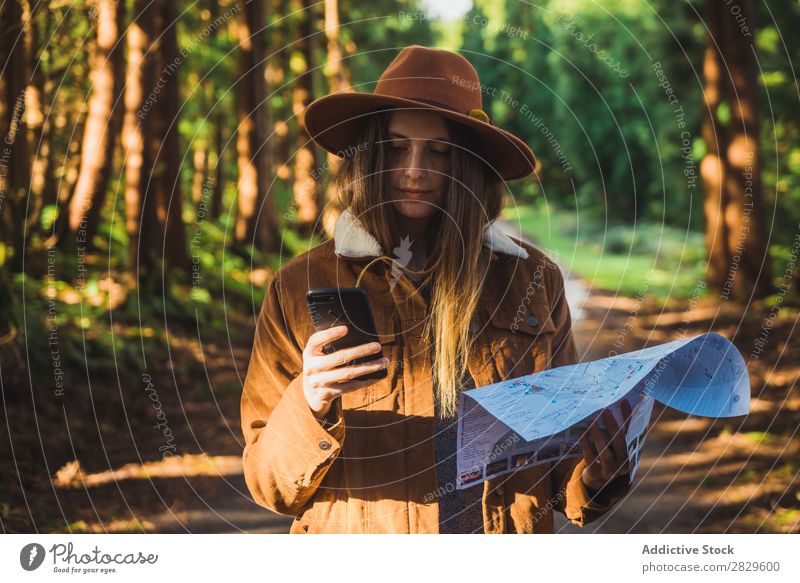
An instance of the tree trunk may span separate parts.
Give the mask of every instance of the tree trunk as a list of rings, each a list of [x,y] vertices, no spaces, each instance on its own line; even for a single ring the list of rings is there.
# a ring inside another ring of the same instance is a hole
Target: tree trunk
[[[13,310],[13,294],[6,280],[5,268],[12,266],[8,259],[8,247],[18,243],[20,225],[14,221],[15,206],[12,201],[12,196],[19,196],[20,176],[12,173],[17,144],[15,140],[21,131],[19,124],[22,114],[20,110],[24,105],[16,105],[20,100],[20,92],[24,90],[25,72],[21,65],[25,64],[24,45],[21,38],[22,32],[22,13],[20,5],[15,1],[7,0],[0,5],[0,61],[3,65],[4,69],[0,75],[0,352],[7,344],[16,350],[17,327]],[[11,397],[12,392],[4,389],[4,393]],[[22,254],[22,248],[14,250],[17,254]]]
[[[0,5],[0,17],[2,52],[4,63],[3,77],[4,83],[2,131],[0,138],[0,181],[0,240],[7,246],[5,255],[12,253],[8,265],[11,271],[20,272],[24,263],[24,243],[25,202],[30,176],[30,165],[25,114],[25,96],[28,80],[28,62],[24,39],[22,6],[18,0],[7,0]]]
[[[212,154],[207,161],[207,172],[210,178],[212,171],[214,178],[212,185],[210,208],[210,215],[212,219],[218,219],[221,215],[225,182],[225,175],[224,152],[225,145],[223,128],[225,123],[225,118],[221,103],[222,92],[215,85],[213,78],[209,78],[209,89],[210,101],[214,109],[213,120],[214,132]],[[220,3],[214,0],[209,1],[210,9],[210,22],[215,23],[219,15]],[[210,33],[210,44],[215,43],[218,32],[217,26],[212,26]]]
[[[213,219],[217,219],[221,216],[223,204],[223,197],[226,184],[225,175],[225,163],[224,159],[225,147],[225,143],[223,129],[223,116],[219,112],[215,117],[215,150],[216,154],[214,166],[215,177],[211,209],[211,215]],[[220,108],[219,101],[217,107]]]
[[[754,298],[763,298],[772,292],[772,274],[767,235],[764,228],[763,187],[761,178],[759,110],[757,64],[753,32],[747,37],[742,36],[736,17],[731,7],[726,5],[725,15],[727,50],[726,57],[731,73],[728,89],[728,101],[731,105],[731,122],[729,127],[727,160],[729,172],[726,177],[726,183],[730,198],[725,218],[729,237],[728,246],[733,262],[741,255],[737,275],[740,280],[734,280],[734,290],[740,300],[745,301]],[[746,0],[740,3],[742,11],[752,31],[756,29],[754,4],[752,0]]]
[[[124,53],[119,37],[124,27],[124,3],[113,0],[98,0],[96,51],[93,58],[92,91],[88,106],[88,117],[84,132],[79,175],[69,207],[68,228],[70,239],[79,246],[92,247],[113,166],[113,154],[119,129],[120,120],[118,98],[122,90],[122,77],[124,69]]]
[[[706,273],[707,280],[712,289],[720,290],[726,273],[728,264],[726,242],[728,238],[723,215],[727,203],[723,187],[724,173],[724,156],[727,149],[727,138],[724,126],[717,123],[716,115],[722,99],[724,70],[714,42],[722,36],[721,15],[709,0],[706,13],[708,31],[703,66],[705,107],[702,128],[702,133],[706,146],[706,154],[702,160],[700,168],[705,190],[704,211],[706,222],[705,241],[708,258]]]
[[[291,185],[292,169],[289,162],[291,155],[290,125],[287,120],[290,114],[291,91],[286,87],[287,57],[288,48],[286,40],[291,34],[291,20],[283,15],[283,20],[274,24],[271,30],[269,56],[266,71],[267,86],[272,97],[270,104],[272,126],[270,136],[272,163],[276,180]]]
[[[195,147],[193,153],[193,166],[192,189],[191,194],[193,203],[197,206],[201,204],[206,186],[208,163],[208,150],[204,143],[198,143]]]
[[[273,161],[270,152],[269,128],[271,127],[271,117],[268,100],[266,72],[267,62],[267,33],[265,29],[269,19],[267,7],[269,0],[255,0],[245,7],[252,11],[251,17],[253,40],[254,109],[255,121],[255,130],[253,147],[257,168],[259,205],[253,218],[250,230],[255,233],[257,248],[263,251],[276,251],[279,247],[279,242],[274,197],[270,197],[271,190]]]
[[[294,79],[292,90],[292,105],[294,117],[298,124],[295,147],[293,195],[295,207],[297,211],[296,224],[303,235],[309,236],[313,233],[322,231],[319,221],[320,209],[319,193],[316,182],[313,177],[316,161],[315,146],[299,125],[306,107],[311,103],[313,94],[313,82],[312,73],[314,66],[312,34],[313,36],[313,12],[310,0],[301,0],[302,11],[298,15],[299,20],[296,35],[295,50],[291,60]],[[293,6],[299,2],[293,0]]]
[[[237,113],[239,121],[236,136],[237,165],[238,169],[237,186],[237,212],[234,236],[237,244],[244,245],[253,242],[254,236],[251,230],[252,218],[256,211],[258,192],[257,170],[251,146],[253,142],[252,135],[255,131],[253,103],[254,86],[252,33],[250,12],[246,9],[240,16],[238,29],[240,58],[240,71],[237,95]]]
[[[325,32],[327,40],[327,61],[325,69],[325,73],[331,92],[342,92],[351,89],[350,71],[344,58],[344,53],[339,36],[340,21],[339,17],[338,0],[325,0]]]
[[[705,190],[706,244],[708,255],[707,277],[709,286],[719,292],[721,298],[748,301],[768,295],[772,289],[769,251],[763,225],[763,199],[759,143],[757,80],[753,31],[755,27],[752,0],[746,0],[738,5],[751,30],[746,34],[740,29],[736,16],[728,6],[712,0],[707,0],[706,9],[709,30],[704,61],[704,90],[705,108],[702,133],[708,151],[700,165]]]
[[[344,52],[339,37],[339,29],[340,23],[339,19],[338,0],[325,0],[325,30],[327,41],[327,62],[324,70],[327,79],[330,92],[344,92],[351,89],[349,69],[344,59]],[[333,238],[335,224],[342,210],[337,194],[329,187],[325,193],[325,202],[323,214],[323,227],[328,237]],[[341,160],[335,155],[327,152],[327,159],[329,171],[334,171]]]
[[[39,27],[37,21],[43,13],[46,24],[49,20],[49,11],[42,11],[39,3],[33,5],[26,1],[26,12],[30,15],[26,25],[26,43],[28,47],[27,53],[29,62],[33,64],[29,86],[26,95],[26,118],[28,130],[28,138],[34,153],[32,157],[29,206],[30,210],[26,225],[27,230],[35,229],[40,220],[44,202],[43,198],[46,186],[51,183],[50,166],[52,159],[49,138],[49,123],[45,126],[46,117],[44,104],[47,100],[45,94],[45,82],[40,61],[40,44]],[[45,32],[49,31],[48,25]]]
[[[182,269],[186,274],[190,273],[191,267],[186,238],[186,231],[182,216],[183,202],[181,183],[181,172],[182,152],[179,139],[179,111],[182,102],[180,96],[179,69],[183,60],[178,50],[176,29],[177,19],[175,4],[172,0],[157,1],[160,41],[157,53],[161,66],[159,84],[163,81],[163,87],[153,112],[156,131],[154,137],[154,145],[157,158],[154,162],[153,180],[158,192],[159,216],[163,229],[163,239],[164,259],[167,266]]]
[[[157,276],[158,268],[159,231],[155,195],[148,188],[148,175],[153,162],[149,146],[151,139],[151,119],[145,107],[147,95],[154,83],[154,65],[152,55],[149,51],[153,38],[154,24],[153,15],[154,9],[151,0],[134,0],[133,14],[127,34],[128,60],[125,94],[125,110],[122,139],[125,152],[125,188],[126,228],[129,239],[129,268],[132,282],[141,284]]]
[[[259,250],[268,251],[277,249],[277,224],[273,201],[267,199],[270,161],[266,147],[268,123],[264,72],[265,60],[264,29],[266,21],[265,0],[254,0],[246,4],[240,23],[241,76],[238,103],[239,126],[237,132],[238,177],[237,216],[235,230],[236,243],[243,245],[253,244]]]

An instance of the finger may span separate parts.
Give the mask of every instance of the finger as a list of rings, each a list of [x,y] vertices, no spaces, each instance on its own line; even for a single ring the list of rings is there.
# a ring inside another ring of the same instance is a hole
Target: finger
[[[322,348],[330,342],[346,335],[349,328],[345,325],[340,325],[316,332],[309,337],[305,350],[309,356],[326,355]]]
[[[381,379],[369,379],[365,380],[355,380],[344,383],[337,383],[336,388],[343,393],[348,393],[361,388],[377,383]]]
[[[311,380],[311,386],[318,388],[334,386],[335,383],[346,382],[353,380],[362,375],[386,368],[389,360],[385,358],[379,361],[338,368],[328,371],[315,374]]]
[[[603,476],[606,477],[612,474],[616,468],[613,467],[614,463],[613,455],[608,446],[608,441],[606,437],[594,421],[590,426],[590,435],[598,455]]]
[[[624,435],[612,413],[607,409],[603,411],[604,418],[611,437],[612,456],[618,465],[622,463],[627,455],[627,448]]]
[[[357,346],[340,349],[331,354],[322,356],[313,357],[313,361],[308,365],[317,372],[322,372],[336,368],[356,359],[362,357],[377,353],[381,351],[381,344],[378,342],[361,344]]]
[[[624,452],[624,459],[622,463],[621,472],[623,474],[629,474],[631,469],[631,462],[627,448],[627,440],[631,422],[633,411],[630,401],[628,399],[624,399],[622,405],[622,410],[624,419],[623,430],[623,434],[626,442],[626,446]]]
[[[624,458],[621,462],[619,470],[617,475],[623,475],[630,474],[632,465],[630,458],[626,450]]]
[[[611,437],[613,439],[616,434],[619,433],[620,426],[612,412],[609,408],[607,408],[602,410],[601,414],[603,418],[607,431]]]
[[[632,408],[630,403],[627,399],[623,399],[621,406],[623,417],[623,427],[626,436],[629,427],[632,415]]]
[[[377,382],[380,379],[371,379],[369,380],[355,380],[343,383],[337,383],[330,387],[323,389],[326,397],[330,397],[331,400],[342,395],[368,386]]]
[[[622,400],[621,406],[623,417],[626,421],[631,417],[632,413],[632,408],[629,400],[626,398]]]
[[[596,462],[596,454],[593,449],[588,437],[585,433],[580,436],[579,441],[581,449],[583,454],[583,458],[586,462],[586,466],[589,467]]]
[[[597,455],[589,438],[587,433],[583,433],[579,439],[585,462],[585,467],[582,474],[593,483],[603,479],[599,461],[598,460]]]

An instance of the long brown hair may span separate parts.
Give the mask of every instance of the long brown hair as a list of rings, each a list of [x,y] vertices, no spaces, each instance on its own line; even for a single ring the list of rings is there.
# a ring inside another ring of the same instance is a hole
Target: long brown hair
[[[419,287],[431,285],[430,313],[425,322],[425,338],[433,342],[432,377],[443,418],[454,417],[457,411],[460,382],[467,370],[467,356],[471,347],[470,322],[479,301],[488,263],[488,252],[482,248],[484,232],[489,223],[499,216],[502,204],[501,180],[471,149],[474,138],[469,129],[445,118],[451,137],[451,172],[446,188],[442,210],[431,220],[427,265],[418,274],[424,276]],[[400,236],[392,219],[395,210],[385,189],[387,129],[390,111],[385,111],[369,116],[356,147],[351,148],[332,171],[329,180],[342,208],[348,207],[385,250],[392,249],[398,244]]]

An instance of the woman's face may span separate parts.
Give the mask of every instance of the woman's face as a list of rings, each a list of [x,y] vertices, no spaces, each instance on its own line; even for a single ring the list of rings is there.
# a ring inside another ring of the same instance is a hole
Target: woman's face
[[[442,116],[435,112],[422,110],[399,110],[391,112],[388,125],[387,164],[388,196],[397,212],[409,219],[429,219],[442,208],[445,191],[450,175],[450,134]]]

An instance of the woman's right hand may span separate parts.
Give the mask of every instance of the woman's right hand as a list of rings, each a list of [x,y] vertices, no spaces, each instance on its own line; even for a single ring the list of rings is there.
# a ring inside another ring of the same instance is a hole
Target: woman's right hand
[[[310,408],[318,419],[322,419],[329,411],[334,400],[343,394],[371,385],[381,379],[356,380],[357,376],[386,368],[390,360],[386,358],[349,366],[339,366],[358,358],[380,352],[381,346],[379,342],[368,343],[338,350],[330,354],[324,354],[323,347],[327,344],[346,335],[348,330],[346,324],[317,332],[311,335],[303,352],[303,387],[305,396]]]

